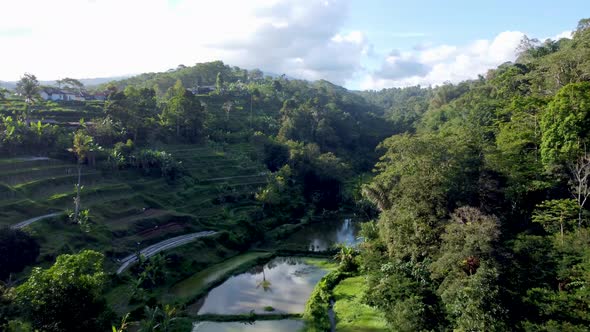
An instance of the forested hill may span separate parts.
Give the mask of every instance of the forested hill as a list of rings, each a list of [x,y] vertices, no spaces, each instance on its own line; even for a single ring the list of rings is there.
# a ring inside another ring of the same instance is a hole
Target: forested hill
[[[182,65],[175,69],[165,72],[143,74],[119,81],[114,81],[99,87],[112,92],[119,91],[143,90],[153,94],[163,109],[174,87],[183,87],[192,93],[195,99],[205,107],[204,133],[217,140],[246,140],[254,132],[259,131],[267,135],[281,137],[283,142],[292,141],[317,144],[321,151],[334,153],[346,159],[358,170],[367,171],[371,169],[376,156],[374,149],[379,142],[389,135],[403,130],[383,121],[384,109],[381,105],[368,102],[365,98],[344,88],[323,80],[312,82],[302,80],[290,79],[285,76],[274,77],[264,76],[260,70],[247,70],[227,65],[220,61],[215,61],[188,67]]]
[[[587,199],[590,189],[590,21],[582,19],[571,39],[537,41],[524,39],[517,62],[504,64],[475,80],[428,89],[410,88],[361,93],[366,99],[387,108],[387,116],[407,129],[407,133],[390,137],[381,144],[383,155],[372,183],[364,188],[364,194],[381,210],[378,222],[365,225],[363,234],[368,241],[363,244],[360,256],[369,284],[366,300],[383,311],[395,331],[455,330],[460,331],[586,331],[590,323],[590,240]]]

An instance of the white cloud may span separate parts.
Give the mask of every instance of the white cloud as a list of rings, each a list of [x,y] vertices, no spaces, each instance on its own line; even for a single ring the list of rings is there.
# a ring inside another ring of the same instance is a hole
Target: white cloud
[[[475,77],[500,64],[515,59],[515,49],[524,33],[506,30],[490,40],[478,40],[466,45],[434,44],[428,40],[413,49],[382,54],[384,46],[371,43],[363,29],[346,27],[350,0],[252,0],[245,1],[225,0],[179,0],[172,5],[170,0],[13,0],[3,4],[0,13],[0,43],[2,50],[0,65],[0,80],[16,80],[25,72],[33,73],[43,80],[71,77],[83,78],[113,76],[154,71],[163,71],[181,64],[187,65],[220,59],[229,64],[313,80],[326,79],[336,83],[374,89],[385,87],[416,85],[434,85],[449,81],[456,82]],[[421,32],[392,32],[391,36],[399,38],[418,38],[427,36]],[[571,32],[565,31],[552,39],[570,36]],[[366,65],[377,68],[371,72],[362,66]]]
[[[180,64],[191,65],[195,63],[220,59],[229,64],[266,70],[310,79],[327,78],[343,85],[360,66],[360,58],[366,47],[366,37],[359,31],[342,33],[342,26],[348,11],[348,0],[253,0],[245,1],[223,0],[184,0],[172,6],[168,0],[53,0],[18,0],[3,4],[0,14],[0,42],[3,52],[0,64],[0,80],[16,80],[25,72],[35,73],[40,79],[53,79],[67,76],[80,77],[97,77],[165,70]]]
[[[555,40],[559,40],[563,38],[571,39],[573,31],[569,30],[565,31],[564,31],[552,37],[550,37],[550,39]]]
[[[379,70],[365,75],[360,85],[362,89],[378,89],[390,87],[398,87],[416,85],[426,86],[431,85],[439,85],[447,81],[454,82],[475,78],[479,74],[483,74],[488,70],[508,61],[513,61],[516,56],[516,49],[525,33],[514,31],[507,31],[499,34],[492,40],[478,40],[464,46],[443,45],[418,48],[408,52],[401,52],[401,56],[387,57]],[[389,70],[394,70],[392,75]]]

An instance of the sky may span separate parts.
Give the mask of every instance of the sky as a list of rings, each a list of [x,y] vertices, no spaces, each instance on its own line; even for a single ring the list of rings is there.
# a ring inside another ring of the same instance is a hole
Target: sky
[[[524,35],[542,40],[568,38],[580,19],[590,16],[590,0],[497,0],[489,1],[445,0],[166,0],[0,0],[0,81],[18,80],[25,72],[34,74],[41,80],[52,80],[66,77],[87,78],[118,76],[166,70],[182,64],[189,66],[199,62],[221,60],[230,65],[311,80],[324,79],[351,89],[377,89],[415,85],[427,86],[470,79],[516,57],[516,48]]]

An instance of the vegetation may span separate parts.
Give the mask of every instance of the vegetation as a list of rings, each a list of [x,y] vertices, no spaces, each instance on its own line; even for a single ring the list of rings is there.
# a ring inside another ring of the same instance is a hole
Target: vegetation
[[[336,326],[336,331],[352,331],[367,332],[388,331],[387,323],[382,313],[375,309],[363,303],[363,295],[366,290],[366,284],[363,276],[358,276],[342,280],[333,290],[334,300],[334,312],[337,319]]]
[[[9,277],[11,273],[16,273],[21,272],[23,268],[35,262],[39,254],[39,244],[27,233],[23,231],[6,228],[2,228],[0,231],[0,280],[5,280]]]
[[[259,71],[230,67],[218,61],[157,73],[143,74],[95,88],[108,94],[106,101],[41,101],[36,76],[25,74],[17,86],[16,97],[0,90],[0,225],[0,303],[0,330],[123,331],[132,327],[145,331],[189,330],[188,306],[218,283],[258,261],[283,252],[279,243],[295,230],[344,211],[373,220],[362,223],[362,242],[357,248],[341,247],[320,255],[335,255],[339,267],[319,281],[302,316],[308,330],[323,331],[331,329],[329,310],[334,308],[336,327],[344,330],[445,331],[586,331],[590,323],[590,261],[587,199],[590,195],[590,23],[583,19],[571,39],[540,42],[524,38],[517,61],[504,64],[475,80],[429,88],[414,87],[352,92],[322,80],[314,82],[266,77]],[[138,251],[172,237],[207,230],[215,233],[146,259]],[[267,306],[268,315],[203,316],[196,319],[246,320],[298,317],[300,313],[278,313]],[[57,83],[79,93],[87,90],[79,81],[67,78]],[[114,273],[128,254],[140,261],[122,274]],[[264,276],[259,288],[270,290],[270,281]],[[71,208],[73,200],[72,224],[62,212]],[[270,248],[268,253],[250,251],[254,247]],[[309,254],[298,249],[289,253]]]
[[[428,90],[411,100],[418,104],[420,96],[428,96],[429,103],[407,132],[387,139],[380,145],[384,153],[377,165],[377,175],[362,191],[381,211],[378,221],[365,226],[361,265],[368,279],[366,302],[384,312],[391,329],[402,331],[443,330],[494,331],[517,330],[536,331],[561,330],[584,331],[588,323],[586,290],[588,237],[585,202],[587,195],[586,110],[590,87],[587,82],[587,60],[582,60],[589,51],[590,32],[583,23],[571,39],[525,44],[516,63],[506,63],[478,80]],[[380,104],[393,97],[409,102],[401,91],[368,94]]]
[[[87,331],[104,331],[109,322],[105,316],[106,303],[102,297],[102,293],[105,281],[105,274],[102,267],[103,261],[103,254],[88,250],[76,255],[61,255],[52,267],[46,270],[35,268],[27,281],[16,289],[16,301],[33,324],[35,328],[47,331],[71,331],[82,328]]]

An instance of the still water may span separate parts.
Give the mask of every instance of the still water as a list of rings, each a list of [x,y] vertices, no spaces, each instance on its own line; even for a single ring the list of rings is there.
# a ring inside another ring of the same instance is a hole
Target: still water
[[[231,277],[222,284],[209,292],[198,311],[198,314],[246,314],[252,311],[256,313],[303,313],[306,302],[316,284],[327,272],[322,268],[306,263],[305,259],[292,257],[284,258],[279,257],[272,260],[263,266],[258,266],[247,272]]]
[[[277,331],[286,332],[296,332],[301,330],[304,325],[302,321],[296,320],[276,320],[272,321],[257,321],[253,323],[231,322],[198,322],[193,325],[193,332],[235,332],[239,331],[244,332],[273,332]]]
[[[357,237],[360,229],[360,224],[349,219],[341,219],[328,222],[314,223],[305,226],[283,241],[288,245],[294,245],[303,246],[311,251],[324,251],[329,249],[336,244],[342,243],[348,245],[355,245],[360,241]]]

